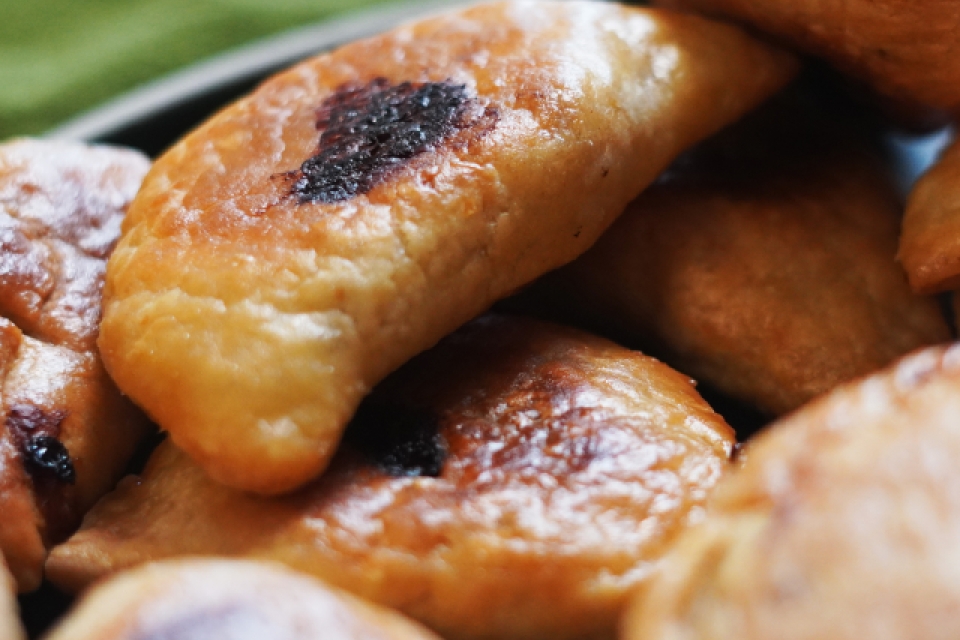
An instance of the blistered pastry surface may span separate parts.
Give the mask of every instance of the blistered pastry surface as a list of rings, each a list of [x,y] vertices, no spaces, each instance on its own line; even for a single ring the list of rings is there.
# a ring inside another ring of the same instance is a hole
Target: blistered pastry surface
[[[329,471],[299,492],[277,498],[258,498],[220,486],[167,441],[157,450],[141,478],[128,478],[89,514],[80,532],[54,552],[47,566],[51,580],[73,590],[99,577],[144,561],[172,556],[205,554],[269,558],[313,574],[363,597],[400,610],[452,638],[575,638],[612,636],[624,597],[646,578],[677,533],[698,517],[710,490],[725,469],[733,443],[733,432],[699,396],[688,379],[653,359],[581,332],[526,319],[489,317],[468,325],[388,378],[362,407]]]

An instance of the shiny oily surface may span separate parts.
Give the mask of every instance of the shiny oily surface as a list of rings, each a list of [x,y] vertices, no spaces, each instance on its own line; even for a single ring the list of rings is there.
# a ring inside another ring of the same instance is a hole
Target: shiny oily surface
[[[527,296],[591,326],[600,327],[660,357],[681,371],[771,415],[785,414],[841,383],[872,372],[914,349],[950,340],[950,332],[936,301],[913,294],[896,260],[901,205],[881,153],[839,108],[831,109],[805,85],[795,87],[677,161],[657,183],[643,193],[585,255],[539,282]]]
[[[826,59],[840,70],[853,76],[885,96],[908,107],[930,107],[956,114],[960,113],[960,20],[960,6],[954,0],[845,0],[839,3],[815,0],[655,0],[654,4],[672,8],[695,9],[709,15],[741,21],[803,51]]]
[[[515,2],[488,4],[418,22],[305,62],[270,80],[178,143],[155,164],[125,223],[124,237],[110,264],[100,345],[108,368],[120,386],[170,433],[172,440],[221,483],[268,495],[288,491],[319,475],[331,459],[346,423],[371,387],[398,366],[521,285],[582,253],[637,193],[682,150],[736,118],[787,81],[797,62],[732,27],[689,16],[589,2]],[[317,109],[380,80],[387,86],[442,84],[462,85],[468,99],[457,125],[429,149],[397,163],[396,170],[365,192],[339,202],[305,202],[291,191],[306,161],[318,154]]]
[[[332,589],[321,582],[277,565],[235,560],[192,559],[152,564],[129,571],[98,585],[85,595],[74,610],[47,636],[47,640],[314,640],[318,638],[335,638],[339,640],[439,640],[433,633],[393,612],[361,601]]]
[[[217,484],[167,441],[159,447],[141,477],[127,478],[89,513],[80,532],[54,551],[46,567],[52,582],[73,591],[107,574],[154,559],[186,555],[241,556],[277,560],[426,623],[446,638],[610,638],[626,595],[646,577],[677,533],[698,516],[708,493],[726,467],[733,442],[732,431],[697,394],[689,380],[655,360],[576,330],[519,318],[493,316],[474,321],[401,369],[379,386],[360,414],[381,416],[380,431],[436,428],[443,457],[436,477],[407,474],[383,464],[383,457],[350,434],[328,473],[294,495],[261,499]]]
[[[950,290],[960,288],[960,140],[947,148],[933,167],[918,181],[909,197],[904,217],[898,257],[909,275],[911,285],[915,290],[928,293]]]
[[[0,145],[0,350],[0,547],[22,592],[39,587],[47,546],[60,541],[77,526],[84,512],[117,481],[146,426],[145,417],[122,397],[103,369],[95,344],[100,316],[100,295],[107,258],[119,235],[121,220],[150,162],[138,152],[73,143],[19,140]]]
[[[2,556],[0,554],[0,640],[20,640],[24,637],[18,614],[17,602],[15,597],[16,591],[16,584],[8,571]]]
[[[960,454],[960,431],[956,418],[960,409],[960,345],[923,350],[874,375],[842,387],[775,424],[748,446],[745,465],[718,485],[704,523],[681,536],[659,574],[628,613],[624,640],[700,639],[851,640],[865,638],[880,640],[946,640],[960,636],[960,571],[956,542],[960,533],[960,472],[955,462]]]

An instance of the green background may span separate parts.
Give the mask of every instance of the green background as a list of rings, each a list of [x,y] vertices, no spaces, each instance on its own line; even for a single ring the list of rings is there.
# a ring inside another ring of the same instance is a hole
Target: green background
[[[270,34],[392,0],[0,0],[0,138],[41,133],[66,119],[146,81],[210,55]]]

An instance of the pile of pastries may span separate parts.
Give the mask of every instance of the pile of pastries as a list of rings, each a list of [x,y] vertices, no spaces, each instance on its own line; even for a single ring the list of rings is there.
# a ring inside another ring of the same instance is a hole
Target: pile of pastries
[[[17,140],[0,147],[0,640],[24,638],[15,598],[46,584],[81,598],[44,636],[51,639],[321,638],[451,640],[947,639],[960,636],[960,404],[960,350],[946,293],[960,285],[960,142],[949,150],[903,199],[882,137],[892,127],[931,128],[960,114],[960,5],[935,0],[828,3],[786,0],[663,0],[656,9],[586,1],[515,0],[442,13],[297,64],[215,115],[152,162],[135,151],[55,141]]]

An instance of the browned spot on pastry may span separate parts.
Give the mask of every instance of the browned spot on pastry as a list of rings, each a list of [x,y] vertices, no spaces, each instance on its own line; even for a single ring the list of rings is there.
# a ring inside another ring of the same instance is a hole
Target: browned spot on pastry
[[[10,407],[6,419],[6,427],[15,432],[21,438],[43,435],[57,437],[60,431],[60,425],[66,416],[66,412],[59,410],[46,410],[34,405],[24,404],[15,404]]]
[[[417,155],[433,149],[456,131],[467,127],[476,119],[468,116],[469,108],[474,102],[468,95],[465,86],[448,83],[404,83],[392,85],[384,78],[378,78],[363,86],[345,85],[324,101],[318,112],[317,128],[322,131],[316,154],[302,164],[299,170],[294,172],[293,194],[302,202],[339,202],[367,192]]]

